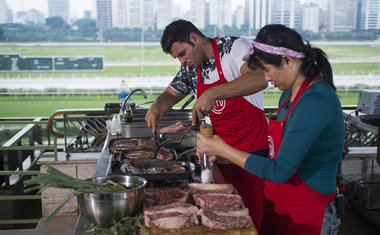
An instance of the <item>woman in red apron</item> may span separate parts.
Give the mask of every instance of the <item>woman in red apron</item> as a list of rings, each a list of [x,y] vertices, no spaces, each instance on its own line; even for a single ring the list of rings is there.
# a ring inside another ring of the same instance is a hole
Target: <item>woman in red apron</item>
[[[336,234],[338,230],[340,221],[336,214],[335,197],[335,179],[337,167],[342,155],[344,135],[344,126],[340,102],[335,93],[335,87],[333,83],[331,67],[323,51],[304,43],[300,35],[293,30],[282,25],[266,25],[259,33],[250,48],[250,57],[248,61],[250,67],[263,69],[265,75],[265,79],[284,92],[281,98],[281,103],[276,120],[269,120],[269,144],[270,148],[268,158],[264,158],[235,149],[227,144],[217,136],[209,139],[199,135],[197,148],[199,152],[222,157],[231,161],[255,175],[266,179],[265,198],[263,219],[260,234]]]
[[[244,151],[254,151],[266,148],[268,147],[267,138],[267,121],[263,111],[250,103],[244,97],[238,97],[229,99],[216,101],[213,110],[209,115],[214,127],[214,134],[219,135],[225,142],[238,149]],[[249,210],[250,215],[259,230],[261,222],[263,206],[264,180],[233,164],[217,164],[227,183],[233,184],[243,199],[244,204]],[[217,69],[219,76],[219,80],[211,84],[202,84],[201,73],[199,66],[197,69],[198,82],[197,87],[197,99],[203,94],[203,92],[210,88],[227,82],[222,70],[217,45],[214,39],[210,39]]]

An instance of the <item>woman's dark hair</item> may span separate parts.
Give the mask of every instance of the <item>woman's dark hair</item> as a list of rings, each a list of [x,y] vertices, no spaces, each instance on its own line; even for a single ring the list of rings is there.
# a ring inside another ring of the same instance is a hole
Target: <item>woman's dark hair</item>
[[[198,28],[193,25],[190,21],[182,20],[177,20],[167,25],[163,33],[163,35],[161,39],[161,46],[164,52],[170,54],[170,52],[172,45],[176,42],[193,44],[190,40],[190,35],[191,33],[195,33],[205,38],[204,34],[202,34]]]
[[[334,90],[336,90],[333,79],[331,66],[324,51],[315,47],[311,47],[308,41],[304,41],[300,35],[294,30],[282,25],[274,24],[264,26],[259,32],[255,40],[255,41],[273,46],[284,47],[295,51],[304,53],[306,57],[302,59],[303,64],[301,70],[304,75],[310,79],[313,79],[318,76],[329,83]],[[254,53],[248,58],[248,66],[253,69],[258,67],[263,68],[262,62],[276,66],[281,66],[282,55],[278,55],[270,54],[254,48]]]

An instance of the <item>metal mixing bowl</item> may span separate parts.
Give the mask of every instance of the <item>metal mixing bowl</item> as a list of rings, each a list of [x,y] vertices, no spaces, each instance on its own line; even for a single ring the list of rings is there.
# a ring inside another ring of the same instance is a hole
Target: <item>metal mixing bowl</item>
[[[77,201],[83,215],[87,217],[92,223],[99,225],[109,225],[113,220],[118,221],[124,217],[133,216],[142,209],[145,185],[148,183],[144,178],[136,176],[118,175],[111,175],[109,176],[99,177],[88,179],[99,183],[104,183],[108,180],[111,180],[124,186],[129,187],[133,186],[133,188],[122,192],[116,192],[99,194],[93,193],[88,193],[77,195]]]

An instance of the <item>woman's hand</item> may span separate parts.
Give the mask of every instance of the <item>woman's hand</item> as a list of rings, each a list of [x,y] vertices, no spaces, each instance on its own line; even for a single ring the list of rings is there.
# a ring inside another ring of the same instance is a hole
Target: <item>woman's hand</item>
[[[215,135],[210,138],[204,136],[200,133],[197,133],[197,144],[196,149],[199,154],[206,154],[210,156],[209,161],[217,161],[218,163],[225,164],[233,163],[243,168],[246,160],[250,154],[236,149],[232,147],[223,141],[219,136]],[[200,155],[197,157],[200,158]]]
[[[197,133],[197,148],[196,148],[198,152],[212,156],[223,156],[223,146],[229,146],[219,137],[220,136],[214,135],[210,138],[206,137],[200,133]]]

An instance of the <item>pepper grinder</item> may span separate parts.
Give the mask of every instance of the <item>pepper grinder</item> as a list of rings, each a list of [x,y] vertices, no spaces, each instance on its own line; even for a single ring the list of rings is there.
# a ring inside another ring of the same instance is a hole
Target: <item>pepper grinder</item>
[[[214,182],[213,173],[213,163],[209,161],[209,156],[205,154],[201,154],[202,161],[201,168],[201,182],[204,183],[212,183]],[[207,117],[201,121],[200,129],[200,133],[205,136],[209,138],[213,137],[213,127],[209,118],[210,117]]]

